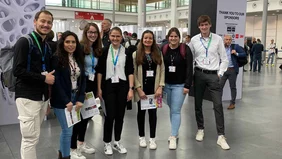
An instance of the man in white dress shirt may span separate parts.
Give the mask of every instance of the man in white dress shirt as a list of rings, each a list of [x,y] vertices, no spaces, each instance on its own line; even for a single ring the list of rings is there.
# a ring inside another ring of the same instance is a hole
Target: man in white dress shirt
[[[195,106],[195,112],[198,129],[196,136],[196,141],[203,141],[204,135],[204,120],[202,110],[202,104],[204,93],[207,87],[210,93],[213,102],[218,136],[217,144],[221,146],[222,149],[226,150],[230,149],[230,148],[226,141],[224,129],[224,117],[222,103],[222,92],[220,84],[220,77],[222,77],[224,73],[227,69],[229,63],[224,46],[223,39],[219,36],[215,34],[210,32],[211,25],[211,21],[210,17],[206,15],[203,15],[198,18],[197,23],[201,33],[193,37],[189,45],[194,56],[195,66],[194,82]]]

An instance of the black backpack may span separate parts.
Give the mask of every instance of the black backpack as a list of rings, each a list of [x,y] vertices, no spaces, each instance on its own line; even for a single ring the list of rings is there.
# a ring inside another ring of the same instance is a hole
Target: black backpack
[[[128,41],[129,45],[129,47],[127,48],[129,52],[130,54],[131,52],[131,54],[137,50],[137,46],[140,41],[139,38],[134,46],[133,44],[132,46],[131,41],[131,40]]]
[[[243,57],[240,57],[236,56],[237,58],[238,66],[241,67],[242,67],[248,63],[248,61],[247,56]],[[236,45],[235,44],[231,44],[231,50],[236,50],[235,47]],[[245,49],[240,46],[239,47],[240,47],[244,50]]]

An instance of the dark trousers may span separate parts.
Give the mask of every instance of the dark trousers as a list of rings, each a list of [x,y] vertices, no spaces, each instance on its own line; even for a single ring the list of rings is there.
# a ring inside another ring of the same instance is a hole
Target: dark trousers
[[[205,90],[208,89],[212,99],[214,107],[214,111],[216,120],[216,123],[218,135],[224,135],[224,117],[222,103],[222,93],[219,78],[217,74],[207,74],[202,72],[198,70],[195,70],[194,79],[194,83],[195,103],[195,112],[198,129],[204,129],[204,121],[202,109],[202,103]]]
[[[253,54],[254,53],[250,54],[250,71],[252,71],[253,64],[254,58]]]
[[[261,66],[262,56],[261,54],[255,54],[254,57],[253,72],[256,72],[258,66],[258,72],[262,71],[261,70]]]
[[[75,124],[73,128],[73,132],[71,140],[71,148],[73,149],[77,149],[77,140],[81,142],[84,142],[85,138],[86,131],[88,123],[88,121],[92,118],[88,118],[86,119],[82,119],[79,123]],[[96,80],[94,81],[87,80],[86,83],[86,91],[84,92],[93,92],[94,96],[96,95],[97,82]],[[87,78],[88,80],[88,77]]]
[[[71,148],[73,149],[77,149],[77,140],[81,142],[84,142],[85,138],[85,135],[89,119],[89,118],[87,119],[83,119],[78,123],[74,125],[73,130],[71,141]]]
[[[140,137],[144,137],[145,135],[145,118],[146,110],[141,110],[141,103],[140,101],[136,104],[138,104],[137,123],[138,123],[139,135]],[[157,122],[157,109],[149,109],[148,111],[149,117],[150,133],[150,138],[155,138]]]
[[[221,78],[220,81],[220,83],[222,91],[223,91],[223,89],[227,79],[228,79],[231,91],[231,99],[230,104],[235,104],[236,97],[237,93],[236,82],[237,78],[237,74],[234,68],[228,68],[228,69]]]
[[[112,141],[112,135],[113,129],[114,127],[114,131],[115,141],[119,141],[121,138],[121,134],[123,125],[123,121],[125,113],[125,109],[127,101],[127,96],[129,89],[128,82],[123,81],[119,80],[121,81],[118,83],[112,84],[110,79],[104,83],[103,96],[105,102],[106,112],[105,120],[104,125],[104,135],[103,140],[106,144]]]

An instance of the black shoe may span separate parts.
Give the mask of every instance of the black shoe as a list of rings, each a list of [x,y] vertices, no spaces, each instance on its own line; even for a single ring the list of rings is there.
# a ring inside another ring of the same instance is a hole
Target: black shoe
[[[243,70],[243,72],[247,72],[247,70]]]

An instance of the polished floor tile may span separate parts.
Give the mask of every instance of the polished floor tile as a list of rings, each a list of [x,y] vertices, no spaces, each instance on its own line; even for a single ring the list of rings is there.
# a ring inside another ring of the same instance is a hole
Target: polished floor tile
[[[227,151],[223,150],[216,144],[217,138],[213,106],[210,101],[203,101],[203,109],[205,124],[205,137],[203,142],[199,142],[195,141],[195,134],[197,130],[194,112],[194,97],[187,97],[182,109],[182,121],[179,133],[178,150],[168,150],[168,138],[170,134],[170,126],[169,111],[168,106],[158,110],[157,134],[156,141],[158,146],[157,150],[151,150],[148,148],[140,148],[139,145],[137,123],[136,117],[137,111],[135,104],[132,110],[126,112],[122,137],[122,142],[129,152],[126,154],[119,154],[116,150],[112,156],[107,156],[104,154],[103,141],[103,116],[95,116],[89,123],[86,138],[88,145],[96,148],[96,153],[91,155],[84,155],[89,159],[188,159],[281,159],[282,155],[281,151],[282,147],[282,138],[281,134],[282,130],[281,124],[282,116],[281,100],[282,90],[282,72],[278,67],[282,60],[278,60],[277,66],[273,67],[268,67],[262,66],[262,73],[256,73],[248,71],[244,73],[243,80],[243,99],[236,101],[236,108],[233,110],[226,110],[230,102],[224,101],[223,103],[225,118],[226,137],[231,149]],[[59,141],[61,129],[59,124],[52,114],[42,125],[40,141],[37,147],[38,158],[43,159],[56,159],[59,146]],[[20,159],[20,150],[21,136],[18,124],[12,125],[0,126],[0,159]],[[149,133],[148,114],[146,114],[146,140],[149,141]]]

